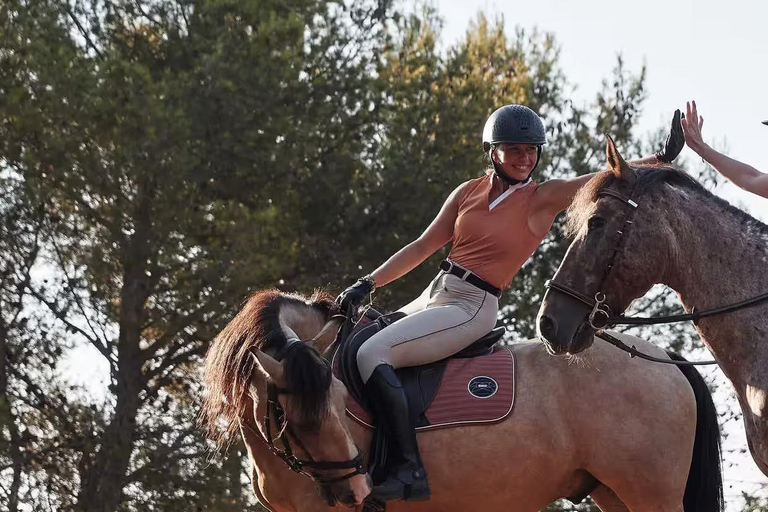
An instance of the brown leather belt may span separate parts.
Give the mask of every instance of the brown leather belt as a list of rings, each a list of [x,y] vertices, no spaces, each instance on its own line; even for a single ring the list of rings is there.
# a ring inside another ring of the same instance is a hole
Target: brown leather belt
[[[440,270],[450,274],[454,275],[480,289],[489,293],[499,298],[501,296],[502,290],[490,284],[472,272],[459,266],[448,260],[443,260],[440,264]]]

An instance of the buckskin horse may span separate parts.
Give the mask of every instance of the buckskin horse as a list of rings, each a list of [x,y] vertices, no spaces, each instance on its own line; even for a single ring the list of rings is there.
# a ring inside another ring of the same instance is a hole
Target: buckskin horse
[[[514,352],[516,373],[514,412],[503,421],[483,426],[463,426],[418,433],[420,450],[429,474],[432,496],[427,502],[387,502],[387,510],[437,512],[468,510],[534,512],[561,498],[591,496],[603,511],[713,512],[722,509],[719,429],[712,399],[702,377],[690,367],[685,374],[676,368],[629,358],[611,347],[595,347],[586,360],[574,361],[550,356],[539,342],[525,342],[502,348]],[[206,399],[202,415],[210,435],[220,441],[241,434],[252,464],[252,485],[260,502],[274,511],[310,512],[332,510],[339,505],[352,506],[368,492],[356,493],[350,482],[363,478],[363,460],[371,440],[371,431],[346,414],[346,387],[332,375],[327,357],[339,325],[330,296],[319,294],[309,298],[268,289],[254,294],[212,344],[205,360]],[[663,359],[664,351],[633,337],[616,335]]]
[[[768,476],[768,286],[768,226],[710,193],[683,171],[673,166],[633,166],[624,160],[609,136],[606,151],[609,168],[590,181],[578,194],[568,211],[568,229],[574,239],[556,274],[550,281],[537,318],[538,333],[550,352],[556,354],[577,354],[592,345],[595,333],[601,337],[603,328],[619,324],[643,324],[693,320],[697,331],[736,390],[743,413],[749,448],[759,468]],[[643,296],[655,283],[662,283],[675,290],[687,313],[659,319],[628,318],[621,315],[634,299]]]

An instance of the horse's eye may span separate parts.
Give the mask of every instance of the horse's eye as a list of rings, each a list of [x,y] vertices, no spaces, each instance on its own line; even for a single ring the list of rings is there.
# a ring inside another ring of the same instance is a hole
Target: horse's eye
[[[590,233],[601,228],[606,224],[606,220],[600,217],[594,216],[588,219],[588,229]]]

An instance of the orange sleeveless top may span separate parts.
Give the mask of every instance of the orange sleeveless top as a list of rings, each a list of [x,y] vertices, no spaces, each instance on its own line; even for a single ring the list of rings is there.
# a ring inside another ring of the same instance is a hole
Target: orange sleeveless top
[[[448,257],[456,263],[473,272],[489,283],[501,289],[508,287],[522,266],[537,248],[543,238],[532,233],[528,224],[529,213],[533,195],[538,187],[538,183],[532,182],[514,191],[489,210],[489,196],[492,186],[491,174],[468,181],[461,193],[458,215],[455,222],[453,244]]]

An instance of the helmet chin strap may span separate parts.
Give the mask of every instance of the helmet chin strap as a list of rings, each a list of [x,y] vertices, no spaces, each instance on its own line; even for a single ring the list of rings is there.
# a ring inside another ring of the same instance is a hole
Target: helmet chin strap
[[[511,186],[517,185],[526,181],[529,179],[533,171],[533,170],[529,174],[524,180],[520,180],[512,178],[505,174],[498,165],[494,162],[493,164],[494,168],[494,174],[504,182]]]

